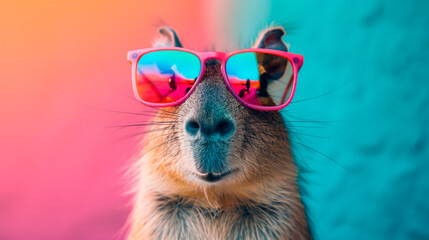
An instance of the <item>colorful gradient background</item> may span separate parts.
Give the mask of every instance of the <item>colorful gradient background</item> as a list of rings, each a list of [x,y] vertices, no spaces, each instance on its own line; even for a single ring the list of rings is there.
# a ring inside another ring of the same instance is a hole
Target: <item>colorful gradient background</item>
[[[272,22],[286,26],[287,36],[283,39],[291,44],[290,51],[305,55],[305,63],[299,75],[297,92],[293,103],[284,112],[285,119],[298,122],[289,122],[290,128],[296,130],[294,148],[297,164],[301,166],[300,185],[315,239],[429,239],[429,126],[429,55],[429,2],[424,0],[324,1],[309,0],[295,1],[250,1],[246,0],[228,1],[166,1],[58,1],[0,0],[0,240],[49,239],[123,239],[122,228],[130,211],[129,198],[125,193],[127,182],[123,175],[133,156],[139,150],[138,137],[131,137],[140,129],[116,129],[109,126],[138,122],[144,118],[105,110],[136,111],[149,110],[132,100],[130,68],[126,60],[127,50],[149,47],[156,36],[156,26],[169,25],[178,32],[185,47],[200,51],[216,43],[219,50],[230,49],[234,46],[248,47],[259,31]]]

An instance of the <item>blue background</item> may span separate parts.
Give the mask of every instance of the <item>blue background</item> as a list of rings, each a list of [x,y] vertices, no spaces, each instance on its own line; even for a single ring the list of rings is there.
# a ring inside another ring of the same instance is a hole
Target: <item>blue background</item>
[[[283,112],[293,134],[293,148],[301,171],[300,184],[304,201],[311,223],[311,229],[315,239],[429,239],[429,105],[429,1],[401,1],[397,0],[347,1],[334,0],[328,1],[255,1],[241,0],[235,5],[233,23],[235,32],[242,40],[242,47],[249,47],[249,37],[254,38],[267,23],[285,25],[287,34],[283,39],[291,44],[290,51],[304,55],[304,65],[299,74],[297,91],[293,102]]]

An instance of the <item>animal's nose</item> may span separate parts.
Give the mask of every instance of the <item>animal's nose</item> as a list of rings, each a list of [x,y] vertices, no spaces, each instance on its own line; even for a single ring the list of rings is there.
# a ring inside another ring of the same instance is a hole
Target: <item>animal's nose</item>
[[[183,109],[184,113],[183,128],[187,142],[191,148],[193,157],[195,161],[195,166],[198,173],[205,181],[214,181],[218,180],[228,173],[230,149],[232,145],[234,135],[238,128],[234,113],[238,112],[237,104],[226,88],[221,75],[221,65],[219,60],[215,59],[211,59],[206,62],[206,69],[203,78],[185,104]]]
[[[190,136],[195,138],[200,137],[205,139],[218,140],[227,140],[232,137],[235,131],[235,124],[233,120],[227,117],[217,119],[200,117],[199,119],[191,119],[186,122],[185,128],[187,132]]]
[[[193,149],[193,153],[196,163],[196,167],[198,171],[205,180],[210,181],[221,176],[215,175],[224,173],[227,169],[227,160],[229,145],[229,141],[234,134],[236,126],[233,120],[226,115],[220,114],[218,111],[217,114],[212,112],[212,114],[203,114],[196,118],[193,118],[185,122],[185,130],[188,134],[191,145]]]

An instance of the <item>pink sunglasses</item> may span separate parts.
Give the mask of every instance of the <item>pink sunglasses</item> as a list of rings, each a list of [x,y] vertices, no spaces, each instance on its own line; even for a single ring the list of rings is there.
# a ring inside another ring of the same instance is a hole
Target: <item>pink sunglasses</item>
[[[182,48],[174,47],[167,47],[163,48],[152,48],[128,51],[128,59],[132,67],[132,77],[134,92],[137,99],[148,106],[157,107],[169,107],[181,104],[187,99],[201,80],[205,70],[205,61],[209,59],[218,59],[222,62],[221,71],[227,88],[238,101],[248,107],[258,110],[279,110],[287,106],[291,101],[295,91],[297,80],[297,74],[303,63],[303,55],[270,49],[247,49],[227,53],[221,52],[197,52]]]

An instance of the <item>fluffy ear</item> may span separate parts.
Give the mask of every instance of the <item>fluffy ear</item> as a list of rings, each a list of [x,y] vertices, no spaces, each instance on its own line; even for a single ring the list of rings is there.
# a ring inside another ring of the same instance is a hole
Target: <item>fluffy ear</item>
[[[269,80],[277,80],[281,78],[284,74],[287,68],[288,64],[288,60],[282,57],[274,55],[269,54],[257,53],[258,64],[260,68],[260,77],[268,81]],[[287,52],[288,48],[282,39],[282,36],[285,35],[285,31],[279,27],[274,27],[276,28],[271,28],[263,32],[259,37],[254,46],[254,48],[261,48],[278,50]]]
[[[273,28],[270,28],[260,34],[253,47],[254,48],[263,48],[279,50],[284,51],[288,51],[288,47],[287,46],[282,39],[282,36],[286,34],[286,33],[283,28],[277,27]]]
[[[168,27],[163,27],[159,28],[160,37],[157,39],[155,41],[153,45],[155,47],[182,47],[182,45],[175,31],[172,29]]]

